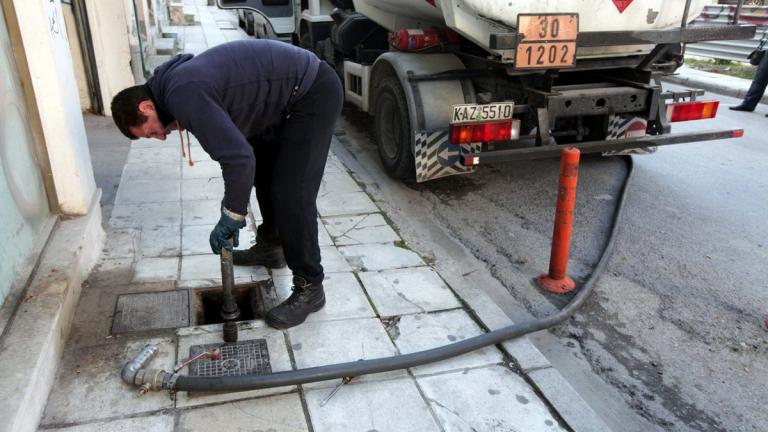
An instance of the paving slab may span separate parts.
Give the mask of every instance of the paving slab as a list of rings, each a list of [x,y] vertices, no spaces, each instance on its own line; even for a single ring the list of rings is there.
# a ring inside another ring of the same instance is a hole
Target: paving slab
[[[137,283],[164,281],[177,279],[178,275],[179,257],[159,257],[157,258],[143,258],[137,261],[132,282]]]
[[[116,195],[115,204],[137,204],[159,202],[180,201],[180,180],[172,179],[166,179],[150,181],[127,179],[122,181]]]
[[[181,254],[185,256],[190,255],[202,255],[211,253],[211,249],[209,241],[209,236],[216,224],[211,224],[209,225],[191,225],[182,227],[181,240]],[[243,237],[241,232],[240,244],[243,245]]]
[[[359,276],[374,305],[381,316],[392,316],[450,309],[461,307],[460,303],[453,293],[434,270],[428,267],[416,267],[412,268],[387,270],[372,272],[360,272]]]
[[[164,148],[163,144],[154,139],[140,138],[130,141],[130,149],[153,148]]]
[[[337,248],[332,246],[320,246],[321,256],[321,263],[324,269],[324,273],[327,275],[331,273],[340,273],[350,272],[354,269],[349,264],[346,259],[342,256]],[[279,269],[272,269],[272,275],[275,276],[293,275],[291,271],[287,266]]]
[[[334,243],[324,225],[320,219],[318,219],[318,243],[320,247],[327,246],[333,246]]]
[[[403,316],[387,330],[402,354],[410,353],[438,347],[458,342],[485,333],[467,314],[463,309],[438,313],[422,314]],[[461,356],[413,368],[414,375],[420,375],[433,374],[455,370],[500,364],[504,359],[503,354],[493,345]]]
[[[324,174],[321,183],[319,194],[319,196],[324,196],[330,194],[335,194],[355,192],[362,192],[362,188],[345,172],[329,172]]]
[[[417,431],[422,432],[441,431],[427,404],[421,396],[412,378],[371,383],[351,383],[346,385],[330,399],[324,407],[319,404],[329,395],[329,389],[311,389],[306,392],[307,404],[314,432],[359,431]]]
[[[160,353],[149,363],[149,368],[171,369],[176,356],[175,344],[168,338],[162,339],[146,339],[68,350],[64,354],[41,424],[43,425],[74,424],[172,408],[173,401],[166,392],[152,392],[140,398],[136,396],[136,389],[125,384],[120,377],[121,370],[125,363],[138,354],[146,344],[158,344]]]
[[[184,201],[195,200],[216,200],[220,203],[214,208],[220,212],[220,205],[221,200],[224,195],[224,182],[222,178],[203,178],[201,179],[186,179],[181,182],[182,191],[181,196]]]
[[[221,262],[220,255],[209,254],[203,255],[195,255],[183,256],[181,259],[181,272],[179,278],[179,286],[185,288],[192,288],[216,286],[221,286]],[[266,268],[259,266],[233,266],[234,272],[235,283],[249,283],[268,279],[269,275]]]
[[[378,319],[356,319],[354,320],[311,322],[303,324],[288,330],[289,337],[296,364],[299,369],[318,366],[397,355],[397,351]],[[359,382],[377,381],[405,376],[405,371],[395,371],[381,374],[368,375],[358,378]],[[338,380],[333,380],[315,383],[305,384],[304,388],[326,388],[335,386]]]
[[[564,431],[541,400],[520,377],[504,367],[494,366],[491,367],[417,378],[425,396],[432,407],[445,431],[475,431],[479,432],[516,431],[534,432],[539,431]]]
[[[219,163],[215,161],[210,161],[202,160],[200,161],[196,161],[192,167],[187,164],[182,164],[181,171],[183,179],[199,179],[218,178],[222,177],[222,171]]]
[[[134,228],[128,228],[124,229],[111,229],[106,232],[107,235],[104,247],[102,251],[101,259],[128,258],[132,258],[136,255],[141,231]]]
[[[425,265],[420,256],[412,251],[392,244],[364,244],[362,245],[356,245],[339,247],[338,250],[356,270],[369,271],[421,266]]]
[[[330,194],[323,196],[319,196],[317,202],[318,211],[322,217],[375,213],[380,211],[366,193],[362,192],[346,192],[348,193]]]
[[[134,271],[134,257],[127,258],[107,259],[102,257],[97,263],[88,278],[88,283],[93,286],[98,287],[105,286],[115,286],[126,285],[130,283],[133,277]]]
[[[109,226],[115,228],[148,228],[164,226],[175,226],[181,224],[181,206],[180,202],[164,202],[160,203],[134,204],[121,204],[113,206],[111,217],[109,222]]]
[[[238,341],[257,339],[266,339],[270,360],[270,365],[273,372],[292,370],[291,363],[283,332],[267,327],[253,327],[246,330],[239,326]],[[296,386],[285,386],[281,387],[231,393],[208,394],[204,393],[190,394],[186,392],[178,392],[176,402],[176,407],[186,407],[251,398],[259,396],[264,396],[296,391]],[[178,355],[177,362],[189,356],[191,346],[218,343],[223,343],[221,330],[214,332],[196,332],[187,336],[180,336],[178,344]],[[189,367],[185,367],[180,373],[187,375]]]
[[[148,432],[173,432],[174,428],[174,417],[171,415],[159,415],[126,419],[121,419],[113,421],[92,423],[61,428],[49,429],[43,429],[47,432],[133,432],[137,431]]]
[[[159,145],[143,147],[131,147],[126,162],[128,164],[178,164],[181,159],[181,154],[178,146],[170,146],[166,145]]]
[[[221,214],[221,196],[219,199],[203,200],[184,200],[182,204],[183,220],[183,226],[194,225],[214,225],[219,221]]]
[[[347,173],[346,167],[339,160],[336,156],[331,153],[327,159],[326,166],[324,172],[325,174],[334,173]]]
[[[374,214],[325,218],[323,222],[335,244],[338,246],[342,246],[371,243],[391,243],[400,240],[399,236],[389,225],[381,214],[376,213]]]
[[[159,182],[169,180],[179,180],[181,177],[181,170],[179,164],[159,163],[141,164],[131,163],[124,166],[121,181],[141,181],[156,180]]]
[[[165,257],[170,256],[174,257],[179,256],[181,245],[181,228],[178,224],[173,226],[151,227],[143,229],[140,235],[138,255],[139,258],[154,257]]]
[[[372,318],[376,316],[358,281],[353,273],[329,273],[323,282],[326,299],[326,304],[324,308],[308,317],[307,322],[362,318]],[[274,276],[274,283],[278,298],[282,301],[291,295],[292,276]]]
[[[178,430],[187,432],[234,431],[302,432],[309,430],[298,393],[272,396],[189,410],[182,413],[179,417],[179,423]]]

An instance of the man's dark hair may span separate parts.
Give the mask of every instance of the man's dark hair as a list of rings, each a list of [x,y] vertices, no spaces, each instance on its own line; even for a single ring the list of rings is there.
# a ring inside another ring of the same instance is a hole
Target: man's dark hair
[[[111,103],[111,110],[114,122],[120,131],[127,137],[132,140],[139,139],[135,136],[128,129],[132,127],[141,126],[148,118],[139,111],[139,104],[145,100],[151,100],[150,94],[145,85],[138,85],[127,88],[115,95]]]

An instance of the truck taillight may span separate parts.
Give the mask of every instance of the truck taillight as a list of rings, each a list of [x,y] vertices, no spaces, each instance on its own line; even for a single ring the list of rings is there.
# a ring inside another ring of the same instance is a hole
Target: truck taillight
[[[668,121],[673,122],[687,121],[691,120],[710,119],[716,116],[719,105],[719,101],[695,101],[691,102],[686,102],[669,104],[666,106],[667,112],[667,117]]]
[[[520,124],[520,120],[513,119],[511,120],[458,124],[451,125],[450,130],[450,137],[451,143],[455,145],[462,144],[486,142],[513,141],[519,138]]]

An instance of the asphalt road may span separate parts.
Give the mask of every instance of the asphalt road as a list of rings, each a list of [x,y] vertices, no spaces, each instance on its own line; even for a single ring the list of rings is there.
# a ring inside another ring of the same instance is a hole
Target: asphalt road
[[[765,227],[768,201],[768,107],[761,105],[755,113],[737,113],[726,109],[739,100],[717,96],[723,103],[717,119],[675,124],[674,132],[739,127],[746,129],[745,138],[665,147],[653,155],[634,157],[634,173],[614,256],[588,302],[568,324],[530,337],[611,427],[618,431],[678,430],[683,431],[768,431],[768,411],[765,407],[768,384],[768,288],[768,240]],[[449,248],[466,248],[505,289],[488,292],[516,322],[550,314],[567,302],[568,297],[543,294],[532,280],[547,268],[556,193],[558,160],[483,165],[477,173],[410,186],[393,181],[383,174],[372,139],[373,119],[348,107],[341,122],[340,148],[334,148],[390,215],[408,243],[422,254],[437,259]],[[617,201],[617,193],[628,171],[620,158],[584,157],[581,166],[569,274],[580,282],[588,276],[600,255]]]

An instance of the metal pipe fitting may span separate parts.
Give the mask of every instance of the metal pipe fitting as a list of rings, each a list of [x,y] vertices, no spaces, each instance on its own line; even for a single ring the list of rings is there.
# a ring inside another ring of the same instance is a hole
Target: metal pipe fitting
[[[235,343],[238,339],[238,328],[236,322],[240,315],[239,309],[234,297],[234,276],[232,252],[222,247],[221,254],[221,265],[223,292],[223,303],[221,313],[223,321],[223,340],[228,343]]]
[[[141,369],[136,373],[134,385],[139,386],[139,396],[143,395],[150,391],[158,391],[171,388],[171,383],[175,381],[173,378],[175,374],[163,370],[153,369]]]
[[[135,385],[135,379],[138,372],[147,365],[148,362],[158,353],[159,349],[156,345],[146,345],[138,355],[125,364],[121,372],[122,379],[126,384]]]

